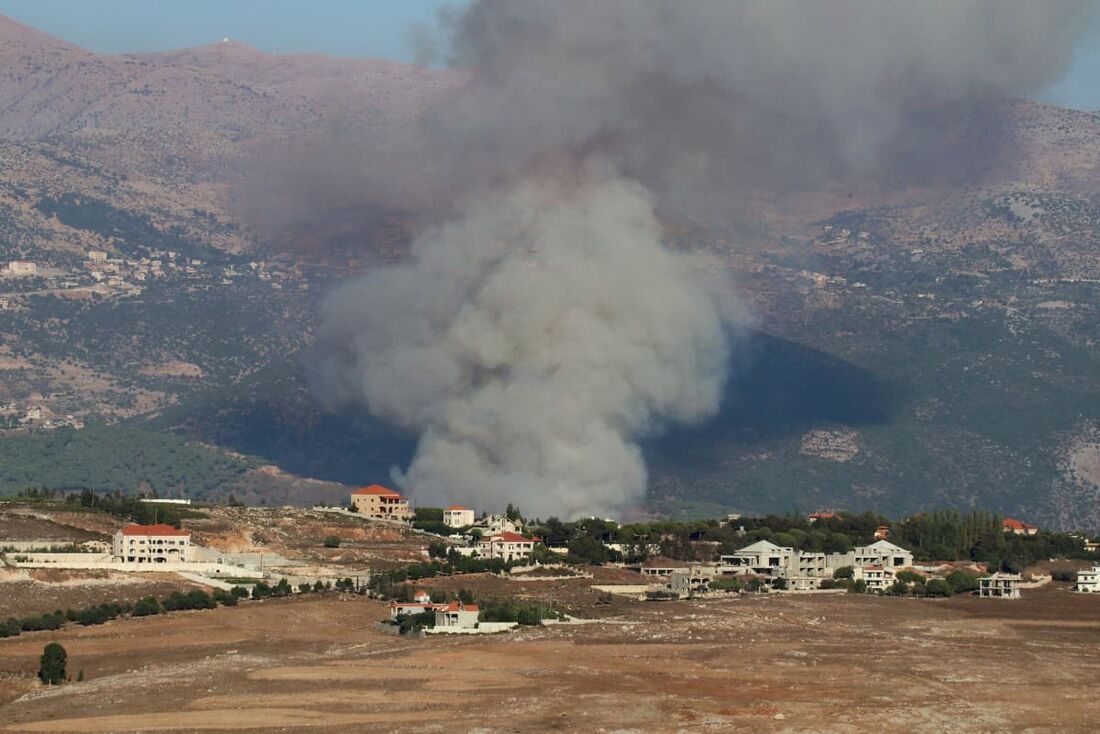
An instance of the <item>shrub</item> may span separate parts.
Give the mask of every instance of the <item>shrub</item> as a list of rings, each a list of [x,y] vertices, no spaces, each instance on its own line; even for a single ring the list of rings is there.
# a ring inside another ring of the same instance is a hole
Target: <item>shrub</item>
[[[865,593],[867,590],[867,585],[864,580],[860,579],[852,582],[848,589],[849,593]]]
[[[63,646],[55,642],[45,645],[40,661],[40,668],[38,672],[39,680],[48,685],[55,685],[65,680],[66,671],[67,654]]]
[[[771,585],[773,589],[778,590],[785,590],[788,588],[788,584],[786,578],[777,578],[773,580]]]
[[[930,597],[946,597],[951,595],[953,591],[950,585],[943,579],[931,579],[925,584],[924,595]]]
[[[132,614],[136,617],[160,614],[163,610],[160,604],[153,596],[148,596],[139,600],[134,606]]]
[[[946,582],[956,594],[970,592],[976,590],[979,586],[977,579],[973,576],[960,570],[955,570],[946,576]]]
[[[298,589],[299,593],[309,593],[313,590],[309,583],[303,582],[298,585]]]
[[[249,592],[247,588],[240,586],[235,586],[229,591],[233,596],[239,599],[243,598],[247,598],[249,596]]]
[[[843,566],[835,569],[833,576],[834,579],[853,579],[854,575],[854,567],[850,566]]]
[[[251,599],[262,599],[271,596],[272,592],[271,587],[267,584],[263,582],[259,582],[252,587],[251,594]]]
[[[824,590],[829,589],[834,589],[839,588],[840,585],[837,580],[833,579],[824,579],[820,584],[819,588]]]
[[[2,638],[18,636],[22,630],[18,620],[10,618],[0,623],[0,638]]]
[[[341,543],[340,539],[337,536],[331,535],[324,537],[323,546],[327,548],[339,548]]]
[[[1051,574],[1052,580],[1067,582],[1076,580],[1076,572],[1073,568],[1061,567],[1052,569]]]

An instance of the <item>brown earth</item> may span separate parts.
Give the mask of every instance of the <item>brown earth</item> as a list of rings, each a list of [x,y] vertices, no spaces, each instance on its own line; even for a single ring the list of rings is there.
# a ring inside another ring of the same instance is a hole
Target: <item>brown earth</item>
[[[71,571],[48,569],[22,569],[0,568],[0,619],[47,613],[60,609],[78,609],[105,603],[132,603],[145,596],[152,595],[162,599],[174,590],[186,590],[197,586],[176,575],[164,573],[136,574],[105,571]]]
[[[359,598],[309,597],[110,623],[0,641],[3,700],[0,723],[12,732],[251,731],[609,732],[766,731],[1094,731],[1100,724],[1094,686],[1100,663],[1100,601],[1053,586],[1031,592],[1018,602],[959,597],[938,601],[845,595],[740,597],[729,601],[634,604],[603,623],[531,629],[484,638],[406,640],[376,633],[371,624],[385,613],[384,604]],[[44,642],[57,639],[69,650],[71,671],[85,671],[85,681],[43,690],[31,678]]]

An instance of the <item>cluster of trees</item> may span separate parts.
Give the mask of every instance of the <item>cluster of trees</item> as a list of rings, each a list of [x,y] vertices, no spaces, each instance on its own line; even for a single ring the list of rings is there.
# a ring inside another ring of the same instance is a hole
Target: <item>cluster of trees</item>
[[[402,593],[412,593],[412,589],[404,582],[432,578],[441,575],[451,575],[469,573],[492,572],[497,573],[510,569],[511,565],[500,559],[478,559],[459,556],[455,554],[444,562],[437,560],[413,564],[407,567],[383,571],[373,574],[368,582],[367,587],[373,594],[382,598],[403,601],[412,600],[400,598]]]
[[[238,586],[229,591],[218,589],[211,594],[198,588],[187,592],[174,591],[161,600],[148,595],[133,603],[107,603],[76,609],[9,619],[0,623],[0,638],[16,636],[24,632],[60,629],[67,621],[86,626],[97,625],[127,615],[136,617],[153,615],[174,611],[194,609],[212,609],[218,605],[235,606],[240,598],[249,597],[247,590]]]
[[[11,493],[30,486],[43,486],[56,489],[111,488],[125,492],[154,491],[162,494],[186,489],[191,496],[198,496],[220,489],[240,479],[253,464],[247,460],[192,443],[172,434],[126,425],[90,425],[82,430],[63,428],[46,432],[26,432],[0,439],[0,492]]]
[[[635,562],[645,558],[655,545],[661,555],[683,560],[710,560],[716,554],[728,554],[745,545],[761,540],[802,551],[842,553],[874,541],[874,534],[881,525],[890,527],[890,541],[912,550],[917,561],[969,559],[1011,572],[1040,560],[1051,558],[1092,558],[1078,537],[1065,533],[1042,531],[1033,536],[1005,534],[1002,527],[1003,516],[980,510],[964,513],[949,509],[920,513],[896,522],[875,513],[843,514],[811,523],[806,517],[792,514],[742,518],[730,523],[708,520],[680,522],[666,521],[620,525],[610,521],[593,519],[565,522],[553,517],[532,526],[548,545],[568,547],[567,561],[590,564],[622,561]],[[623,554],[606,548],[605,543],[619,543],[625,548]]]

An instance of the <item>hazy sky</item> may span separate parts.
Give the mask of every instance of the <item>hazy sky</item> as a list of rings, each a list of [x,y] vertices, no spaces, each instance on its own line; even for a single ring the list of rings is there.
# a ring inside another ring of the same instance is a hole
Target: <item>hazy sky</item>
[[[0,13],[94,51],[107,52],[154,51],[200,45],[229,37],[268,51],[285,52],[317,52],[340,56],[375,57],[411,61],[414,54],[405,37],[409,25],[431,21],[437,8],[446,5],[464,5],[464,0],[0,0]],[[1078,50],[1075,62],[1064,80],[1043,95],[1047,101],[1088,110],[1100,110],[1100,29],[1095,29]]]

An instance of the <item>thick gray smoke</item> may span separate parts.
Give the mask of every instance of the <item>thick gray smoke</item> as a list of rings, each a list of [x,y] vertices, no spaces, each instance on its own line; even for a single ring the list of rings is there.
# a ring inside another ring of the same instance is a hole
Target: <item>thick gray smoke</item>
[[[875,176],[917,146],[932,159],[940,136],[928,127],[929,114],[945,107],[1027,94],[1054,80],[1066,66],[1074,38],[1094,8],[1089,2],[835,0],[824,2],[777,0],[482,0],[449,20],[447,48],[456,63],[474,70],[467,86],[431,108],[401,137],[368,147],[371,173],[360,180],[372,199],[388,195],[438,218],[415,239],[411,260],[346,285],[327,301],[320,335],[322,392],[330,401],[362,400],[377,414],[422,433],[417,454],[402,481],[420,502],[462,501],[490,509],[512,500],[537,515],[611,513],[637,502],[645,493],[646,471],[636,441],[671,421],[696,422],[717,410],[726,374],[728,332],[716,299],[684,256],[665,250],[654,210],[699,214],[720,211],[745,187],[789,185],[848,175]]]

